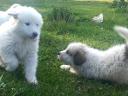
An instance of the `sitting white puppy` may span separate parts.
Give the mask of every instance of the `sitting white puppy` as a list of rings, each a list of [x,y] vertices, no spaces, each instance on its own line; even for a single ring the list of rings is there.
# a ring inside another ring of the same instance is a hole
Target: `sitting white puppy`
[[[82,75],[87,78],[100,79],[114,81],[120,83],[128,84],[128,44],[126,43],[127,44],[118,45],[108,49],[109,50],[102,51],[104,50],[100,50],[93,48],[92,48],[84,44],[80,43],[70,43],[65,50],[59,52],[59,56],[58,54],[59,59],[63,61],[63,62],[68,65],[61,65],[60,68],[65,70],[69,70],[72,73],[74,73]],[[115,29],[120,35],[121,36],[127,40],[128,40],[128,29],[126,28],[117,26]]]
[[[38,50],[39,42],[41,27],[43,23],[42,16],[33,8],[24,6],[20,6],[22,7],[19,7],[15,10],[10,12],[9,14],[13,17],[8,21],[6,22],[0,26],[0,59],[1,63],[0,65],[6,69],[8,71],[12,71],[16,70],[16,69],[20,63],[24,64],[25,76],[28,82],[30,83],[37,84],[36,72],[37,64],[37,59],[38,55],[37,54]]]
[[[7,14],[9,13],[13,10],[15,10],[18,6],[22,6],[19,4],[13,4],[8,10],[4,11],[0,11],[0,25],[9,20],[11,16]]]

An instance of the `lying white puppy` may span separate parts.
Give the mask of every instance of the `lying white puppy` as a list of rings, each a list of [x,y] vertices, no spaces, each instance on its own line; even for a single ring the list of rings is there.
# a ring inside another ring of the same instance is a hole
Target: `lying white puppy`
[[[95,16],[92,18],[92,22],[93,21],[97,23],[103,23],[104,17],[103,18],[103,13],[101,13],[97,16]]]
[[[100,79],[114,81],[120,83],[128,84],[128,45],[127,43],[125,44],[115,46],[104,51],[92,48],[84,44],[75,42],[77,43],[72,43],[68,45],[66,49],[60,52],[59,53],[59,59],[63,61],[63,62],[68,65],[60,65],[61,69],[68,70],[73,73],[79,74],[84,76],[87,78]],[[128,40],[128,29],[123,27],[118,26],[114,28],[119,34],[121,36],[127,40]]]
[[[8,71],[12,71],[16,70],[19,64],[24,64],[25,76],[28,82],[31,83],[38,84],[36,76],[37,62],[38,55],[37,54],[38,50],[39,42],[41,27],[43,23],[41,14],[37,12],[34,8],[23,6],[16,8],[16,10],[15,11],[11,11],[10,15],[13,17],[9,19],[9,20],[0,26],[0,57],[1,64],[0,62],[1,67],[3,67]]]
[[[8,10],[4,11],[0,11],[0,25],[7,21],[8,21],[11,16],[7,14],[9,13],[13,10],[15,10],[18,6],[22,6],[19,4],[13,4]]]

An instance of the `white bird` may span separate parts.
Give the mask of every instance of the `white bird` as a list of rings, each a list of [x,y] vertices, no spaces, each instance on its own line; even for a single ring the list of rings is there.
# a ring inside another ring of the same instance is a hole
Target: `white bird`
[[[93,21],[96,23],[103,23],[103,13],[101,13],[98,15],[93,17],[92,20]]]

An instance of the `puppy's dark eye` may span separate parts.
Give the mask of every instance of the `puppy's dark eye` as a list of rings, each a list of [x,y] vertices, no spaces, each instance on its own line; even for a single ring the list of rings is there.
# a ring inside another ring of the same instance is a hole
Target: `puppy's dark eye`
[[[71,52],[68,50],[67,49],[66,53],[71,56],[72,56]]]
[[[36,24],[36,26],[39,26],[39,24]]]
[[[31,24],[28,22],[26,22],[25,25],[29,26]]]

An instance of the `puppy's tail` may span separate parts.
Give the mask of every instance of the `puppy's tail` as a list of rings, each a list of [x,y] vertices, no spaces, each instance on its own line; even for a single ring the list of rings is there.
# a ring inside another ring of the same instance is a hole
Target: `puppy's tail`
[[[115,26],[114,29],[116,32],[128,42],[128,28],[120,26]]]

